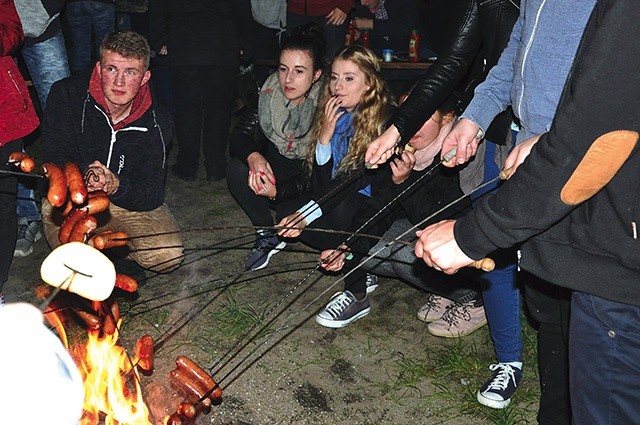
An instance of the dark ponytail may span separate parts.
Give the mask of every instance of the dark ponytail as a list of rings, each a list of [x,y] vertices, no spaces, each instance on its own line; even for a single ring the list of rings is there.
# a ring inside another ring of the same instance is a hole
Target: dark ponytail
[[[281,50],[296,50],[305,51],[309,53],[313,60],[314,71],[321,69],[325,69],[326,65],[325,57],[326,47],[326,42],[323,35],[321,26],[314,22],[310,22],[306,24],[295,28],[290,36],[286,38],[282,45]]]

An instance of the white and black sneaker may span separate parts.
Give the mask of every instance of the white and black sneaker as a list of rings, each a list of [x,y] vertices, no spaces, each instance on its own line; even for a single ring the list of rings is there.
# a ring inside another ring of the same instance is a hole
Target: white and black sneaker
[[[285,248],[286,242],[279,239],[278,235],[272,232],[265,232],[257,235],[257,238],[252,250],[247,257],[245,261],[245,270],[258,270],[267,266],[271,257]]]
[[[323,326],[331,328],[342,328],[370,313],[370,304],[367,297],[359,301],[355,297],[349,290],[343,292],[339,292],[333,295],[330,301],[323,310],[318,313],[315,317],[316,322]]]
[[[516,390],[519,383],[522,377],[522,362],[505,363],[492,364],[488,367],[493,373],[492,377],[477,391],[477,399],[480,404],[497,409],[505,408],[509,405],[511,397]]]
[[[377,289],[378,285],[378,276],[370,273],[366,273],[366,293],[369,294],[373,292]]]

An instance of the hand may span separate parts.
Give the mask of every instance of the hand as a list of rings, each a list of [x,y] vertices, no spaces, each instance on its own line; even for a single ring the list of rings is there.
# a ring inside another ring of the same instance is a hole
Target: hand
[[[505,161],[504,168],[509,170],[510,168],[509,177],[513,176],[517,169],[527,157],[530,153],[532,148],[538,141],[541,135],[537,135],[528,139],[516,146],[508,156]]]
[[[104,191],[108,195],[112,195],[119,189],[119,178],[106,167],[97,160],[90,164],[84,174],[84,180],[88,191],[92,192],[100,190]]]
[[[277,225],[277,227],[281,228],[278,233],[279,236],[290,238],[298,238],[304,229],[308,224],[304,217],[299,211],[282,219]]]
[[[344,114],[346,110],[339,110],[342,101],[335,96],[331,96],[326,103],[324,107],[324,119],[320,133],[319,140],[321,144],[328,145],[335,131],[336,125],[338,118]]]
[[[337,7],[336,7],[327,15],[324,17],[328,20],[327,24],[338,25],[342,25],[346,19],[347,15],[347,14]]]
[[[365,162],[372,168],[378,168],[378,165],[385,163],[393,154],[394,148],[401,139],[399,132],[395,126],[391,125],[388,129],[377,138],[369,145],[365,154]]]
[[[456,149],[456,156],[449,161],[443,164],[448,167],[453,167],[464,164],[469,161],[472,156],[476,154],[479,142],[476,136],[480,127],[472,121],[468,119],[461,119],[453,128],[444,140],[441,153],[441,157],[453,149]]]
[[[392,173],[392,179],[393,183],[397,185],[403,183],[409,176],[412,170],[416,163],[416,158],[414,154],[406,151],[403,151],[400,157],[398,157],[391,161],[390,166]]]
[[[418,239],[415,245],[414,251],[417,257],[422,258],[427,265],[447,274],[454,274],[461,268],[473,263],[472,259],[465,255],[459,247],[455,239],[453,231],[455,220],[446,220],[431,225],[424,229],[417,232]]]
[[[248,185],[256,195],[264,196],[266,182],[270,182],[275,191],[276,179],[270,165],[263,155],[258,152],[253,152],[247,157],[247,161],[249,169]]]
[[[352,20],[353,25],[359,30],[368,29],[373,29],[373,19],[357,17]]]
[[[277,192],[276,184],[275,186],[272,182],[265,178],[261,179],[262,184],[259,192],[255,194],[260,196],[267,197],[270,199],[272,199],[276,198]]]
[[[158,54],[163,56],[168,54],[168,50],[167,46],[162,46],[159,51]]]
[[[343,268],[349,249],[346,245],[342,245],[337,249],[330,249],[322,251],[320,255],[321,265],[325,270],[335,272],[339,271]]]

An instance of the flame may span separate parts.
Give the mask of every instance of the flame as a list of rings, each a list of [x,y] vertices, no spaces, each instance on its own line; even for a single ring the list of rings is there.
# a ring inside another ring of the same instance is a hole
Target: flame
[[[143,399],[138,371],[133,366],[123,347],[117,344],[117,332],[112,335],[100,335],[100,330],[88,331],[88,339],[85,346],[77,345],[74,349],[74,357],[79,360],[78,366],[84,381],[85,394],[84,415],[80,423],[84,425],[98,424],[102,416],[105,425],[131,424],[136,425],[153,425],[149,419],[149,411]]]
[[[142,397],[139,374],[125,350],[118,342],[118,331],[111,335],[105,333],[101,334],[101,330],[88,330],[86,342],[77,342],[70,348],[67,342],[67,338],[62,319],[56,310],[52,309],[45,316],[56,329],[61,339],[74,358],[84,382],[85,396],[83,416],[80,425],[95,425],[99,424],[110,425],[154,425],[149,419],[150,414],[147,406]],[[117,329],[119,329],[122,321],[119,319]]]

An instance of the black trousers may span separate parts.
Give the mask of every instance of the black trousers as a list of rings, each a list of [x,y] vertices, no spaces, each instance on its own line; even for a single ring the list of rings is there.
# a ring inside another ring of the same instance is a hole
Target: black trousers
[[[538,419],[539,425],[571,425],[571,412],[569,386],[568,342],[571,292],[567,289],[552,284],[528,273],[523,273],[523,279],[527,309],[532,318],[538,323],[538,364],[541,392]]]
[[[195,176],[199,165],[200,150],[204,155],[204,163],[208,177],[224,177],[227,163],[226,156],[231,119],[232,102],[239,74],[237,65],[216,66],[212,65],[184,65],[180,66],[171,66],[171,79],[173,98],[176,110],[175,123],[179,149],[176,164],[182,175]]]
[[[0,292],[8,278],[9,271],[13,257],[17,236],[17,216],[16,212],[17,190],[17,177],[6,174],[0,174]],[[7,143],[0,148],[0,169],[16,171],[15,167],[6,165],[9,155],[14,152],[21,151],[22,145],[22,141],[18,140]]]

